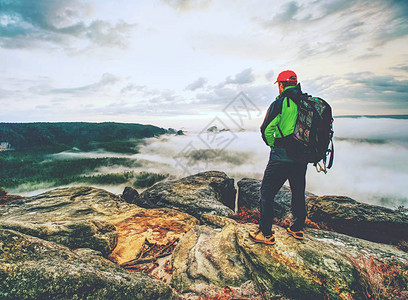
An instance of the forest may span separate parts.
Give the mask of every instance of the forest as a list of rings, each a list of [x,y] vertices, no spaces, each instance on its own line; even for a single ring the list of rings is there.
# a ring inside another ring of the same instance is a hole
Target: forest
[[[66,122],[60,123],[0,123],[0,142],[8,142],[14,150],[19,150],[36,148],[40,147],[51,152],[56,152],[76,147],[81,150],[88,151],[96,148],[107,147],[109,151],[118,152],[129,151],[131,144],[128,140],[138,140],[156,136],[167,133],[166,129],[151,125],[120,123],[107,122],[103,123]]]
[[[11,148],[0,152],[0,188],[9,189],[25,186],[24,190],[29,190],[30,186],[43,185],[50,187],[62,186],[73,183],[96,184],[102,184],[106,185],[128,183],[137,188],[145,188],[166,177],[169,175],[144,172],[136,172],[132,170],[142,166],[136,159],[116,157],[80,158],[60,159],[54,158],[53,154],[64,151],[73,152],[84,152],[99,151],[112,153],[133,154],[138,153],[138,147],[143,144],[145,138],[153,137],[168,133],[175,134],[181,134],[173,129],[165,129],[151,125],[115,123],[0,123],[0,142],[9,144]],[[97,171],[102,167],[108,167],[113,173],[101,173]],[[116,168],[119,172],[114,172]]]

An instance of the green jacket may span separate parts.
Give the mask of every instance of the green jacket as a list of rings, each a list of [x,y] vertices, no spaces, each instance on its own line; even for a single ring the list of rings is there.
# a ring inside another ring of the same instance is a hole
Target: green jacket
[[[271,104],[267,112],[264,120],[260,128],[263,140],[267,145],[271,147],[275,146],[275,139],[285,137],[293,133],[297,117],[297,104],[292,99],[298,98],[296,96],[302,94],[300,84],[293,86],[286,87],[280,95],[276,97],[275,101]]]

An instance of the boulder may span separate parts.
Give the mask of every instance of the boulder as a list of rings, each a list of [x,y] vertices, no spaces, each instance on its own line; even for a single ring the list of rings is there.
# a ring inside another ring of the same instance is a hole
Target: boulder
[[[251,178],[244,178],[238,182],[238,209],[245,207],[250,210],[260,211],[260,192],[261,184],[262,180],[255,179]],[[284,185],[280,190],[275,197],[275,204],[274,208],[275,218],[279,220],[282,220],[291,213],[291,191],[289,186]],[[311,192],[305,192],[306,197],[313,195]]]
[[[116,247],[108,258],[119,264],[121,264],[137,258],[142,250],[146,240],[150,243],[164,245],[182,236],[194,226],[200,222],[197,219],[185,213],[176,210],[165,208],[159,209],[144,209],[136,213],[115,225],[118,235],[118,242]]]
[[[308,211],[308,217],[314,222],[319,223],[323,223],[328,227],[337,232],[346,234],[352,236],[366,239],[372,241],[387,243],[393,243],[401,241],[408,241],[408,215],[386,208],[358,202],[348,197],[336,196],[314,196],[307,199]]]
[[[178,180],[162,182],[158,183],[146,190],[141,194],[141,198],[137,205],[147,208],[155,208],[166,207],[178,209],[191,215],[198,218],[203,214],[213,214],[225,216],[232,214],[235,206],[235,199],[236,191],[234,185],[234,180],[228,177],[225,173],[216,171],[209,171],[189,176]]]
[[[100,252],[89,249],[78,249],[72,252],[68,247],[10,230],[0,229],[0,299],[121,299],[178,299],[177,294],[167,285],[158,280],[149,277],[141,273],[132,273],[128,272],[101,256]]]
[[[366,295],[366,287],[354,261],[363,257],[374,257],[379,261],[388,262],[396,258],[404,264],[408,262],[408,254],[387,245],[375,243],[333,232],[311,229],[307,229],[304,241],[299,241],[288,235],[284,229],[278,226],[274,226],[276,240],[276,244],[272,246],[253,242],[248,236],[249,232],[257,230],[257,225],[251,224],[240,224],[235,227],[237,242],[248,267],[254,276],[254,280],[265,295],[270,296],[283,295],[292,299],[363,299]]]
[[[196,226],[183,236],[173,253],[172,258],[173,275],[171,283],[173,287],[182,293],[194,293],[203,295],[211,290],[216,291],[222,289],[226,286],[230,286],[239,287],[243,285],[247,285],[250,280],[250,276],[246,267],[242,262],[237,248],[234,227],[233,225],[228,225],[221,229],[216,229],[206,226]]]
[[[116,247],[118,235],[114,225],[144,209],[122,201],[120,197],[103,190],[89,187],[70,188],[56,189],[36,196],[12,201],[0,207],[0,228],[10,229],[51,241],[56,242],[71,248],[91,248],[102,252],[105,257]]]
[[[121,196],[123,200],[124,200],[128,203],[135,204],[140,201],[140,196],[137,190],[131,187],[127,186],[124,190]]]

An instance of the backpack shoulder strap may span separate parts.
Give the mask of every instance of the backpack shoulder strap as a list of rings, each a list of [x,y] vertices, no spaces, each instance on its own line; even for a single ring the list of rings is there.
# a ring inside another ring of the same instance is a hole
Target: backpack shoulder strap
[[[332,139],[329,141],[331,142],[330,157],[329,162],[327,168],[330,169],[332,167],[334,159],[334,144]]]

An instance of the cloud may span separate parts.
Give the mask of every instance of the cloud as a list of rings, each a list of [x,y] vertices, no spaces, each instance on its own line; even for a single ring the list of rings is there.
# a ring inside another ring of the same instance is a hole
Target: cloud
[[[101,20],[95,20],[87,23],[92,12],[92,6],[88,3],[76,0],[64,1],[52,0],[30,1],[18,0],[12,1],[4,0],[0,0],[0,46],[6,48],[23,48],[40,46],[45,42],[66,45],[73,39],[91,42],[94,45],[102,46],[125,47],[129,33],[136,25],[127,23],[123,21],[119,21],[115,24]]]
[[[351,6],[356,4],[358,2],[354,0],[343,1],[345,0],[333,0],[331,1],[321,1],[321,13],[322,17],[337,13],[337,12],[341,12],[347,9]]]
[[[378,57],[380,57],[383,55],[376,53],[368,53],[366,54],[365,54],[355,57],[355,60],[367,60]]]
[[[210,105],[217,106],[219,110],[222,110],[238,93],[235,89],[222,87],[221,85],[220,87],[216,86],[218,87],[213,87],[209,92],[201,93],[196,94],[196,96],[198,104],[205,105]]]
[[[391,76],[380,76],[367,72],[360,73],[351,73],[346,75],[349,79],[350,84],[360,85],[361,86],[368,91],[371,92],[386,96],[387,95],[391,97],[398,96],[398,101],[408,102],[408,80],[398,80]]]
[[[355,39],[362,35],[364,35],[364,28],[365,23],[361,21],[356,21],[349,24],[347,24],[339,31],[338,31],[334,40],[341,43],[343,42],[347,42]]]
[[[163,2],[176,9],[182,11],[199,10],[208,8],[212,2],[212,0],[163,0]]]
[[[295,1],[291,1],[278,7],[276,14],[267,19],[258,18],[254,19],[259,22],[267,32],[273,32],[274,35],[281,36],[278,44],[272,46],[276,49],[281,49],[297,59],[305,59],[314,56],[331,55],[340,53],[345,51],[350,47],[351,42],[364,34],[364,22],[358,18],[354,18],[354,13],[344,13],[356,1],[313,1],[306,4]]]
[[[408,35],[408,2],[403,0],[392,0],[383,2],[383,7],[385,11],[390,11],[389,19],[378,27],[376,37],[378,42],[378,46],[382,45],[388,42]]]
[[[231,85],[229,86],[235,85],[239,86],[253,83],[255,80],[255,75],[253,74],[253,70],[252,68],[248,68],[232,76],[231,75],[226,77],[225,80],[219,83],[214,86],[209,87],[210,90],[216,91],[220,91],[225,88],[226,85]]]
[[[159,92],[155,95],[149,99],[150,104],[151,103],[160,104],[169,104],[174,105],[172,104],[183,102],[183,100],[178,96],[174,90],[170,90],[166,89]]]
[[[295,19],[300,7],[297,2],[293,1],[292,1],[283,5],[282,10],[283,11],[281,11],[275,15],[269,23],[269,25],[284,24],[290,23],[293,21],[299,21]]]
[[[105,21],[98,20],[93,22],[88,26],[82,25],[82,33],[77,36],[80,37],[86,37],[90,40],[95,44],[101,46],[121,46],[123,47],[127,45],[127,40],[129,36],[129,33],[136,25],[129,24],[123,21],[120,21],[113,25]]]
[[[295,58],[304,59],[313,56],[329,57],[341,53],[351,53],[356,56],[357,60],[372,58],[382,54],[370,53],[366,56],[352,51],[356,49],[375,49],[391,41],[408,35],[408,2],[395,0],[391,1],[381,0],[372,1],[360,0],[345,1],[341,0],[331,1],[291,1],[278,7],[275,14],[267,18],[258,17],[253,19],[262,25],[264,29],[275,34],[278,32],[283,35],[277,47],[282,47],[286,52],[290,45],[297,45],[298,52]]]
[[[238,86],[234,87],[229,87],[219,86],[212,87],[209,91],[196,94],[197,103],[198,107],[207,108],[211,108],[216,110],[221,111],[228,105],[237,97],[240,92],[244,92],[248,97],[255,105],[261,109],[265,108],[266,109],[275,98],[279,92],[275,86],[269,84],[267,85],[261,85],[247,86],[243,89]]]
[[[344,24],[340,24],[333,29],[330,30],[327,34],[319,29],[318,34],[315,32],[311,32],[310,38],[301,40],[298,53],[298,57],[302,59],[309,58],[313,56],[332,56],[340,53],[344,53],[351,49],[355,48],[356,44],[357,43],[368,34],[365,21],[355,21],[353,16],[348,20],[344,20]],[[368,53],[368,54],[359,56],[355,59],[365,59],[380,55],[373,53]],[[310,25],[309,32],[313,29],[318,28],[320,23]],[[319,34],[324,36],[322,37],[318,37]]]
[[[396,70],[408,72],[408,65],[401,65],[393,67],[390,69]]]
[[[72,88],[55,88],[51,89],[46,93],[53,94],[73,94],[89,92],[95,92],[107,86],[113,85],[119,81],[120,81],[119,77],[109,73],[104,73],[99,81],[95,83],[78,87]]]
[[[357,73],[350,73],[340,76],[333,76],[313,78],[302,81],[302,87],[307,93],[324,98],[332,105],[334,115],[344,114],[338,112],[340,108],[347,112],[346,114],[399,114],[408,112],[408,80],[402,80],[397,76],[392,76],[376,75],[370,72],[361,72]]]
[[[146,86],[137,85],[132,83],[130,83],[123,87],[120,92],[121,94],[125,94],[137,91],[143,90]]]
[[[6,99],[12,95],[14,93],[8,90],[0,89],[0,99],[2,98]]]
[[[204,86],[208,81],[206,78],[202,77],[200,77],[195,81],[188,85],[187,85],[185,89],[193,91],[200,88],[203,88]]]
[[[273,81],[275,79],[275,75],[273,70],[270,71],[265,74],[265,78],[269,81]]]
[[[314,23],[330,17],[331,15],[342,12],[357,2],[352,0],[345,1],[343,0],[334,0],[332,1],[316,1],[300,4],[295,1],[291,1],[282,5],[279,10],[270,20],[262,22],[265,27],[275,27],[277,26],[282,27],[286,30],[293,28],[293,26],[299,25],[304,26],[305,24]],[[288,27],[289,24],[292,27]]]
[[[225,81],[224,84],[243,84],[252,83],[255,79],[252,68],[248,68],[233,76],[228,76]]]

